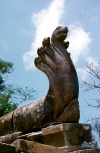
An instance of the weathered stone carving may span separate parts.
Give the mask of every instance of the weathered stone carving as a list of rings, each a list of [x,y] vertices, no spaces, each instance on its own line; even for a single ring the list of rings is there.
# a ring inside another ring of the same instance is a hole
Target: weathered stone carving
[[[35,59],[35,66],[46,74],[48,78],[50,83],[49,90],[46,96],[43,98],[33,103],[23,107],[17,109],[11,114],[12,118],[11,117],[9,124],[10,124],[9,128],[12,124],[11,130],[10,128],[8,132],[6,130],[6,134],[12,131],[14,132],[19,131],[29,131],[31,130],[40,128],[51,124],[55,124],[63,122],[77,123],[79,119],[80,115],[79,110],[78,96],[79,88],[77,74],[69,53],[65,50],[69,47],[69,42],[64,41],[67,35],[68,31],[67,27],[63,27],[59,26],[54,31],[51,38],[51,44],[50,42],[50,38],[48,37],[43,40],[42,45],[37,51],[39,56]],[[2,127],[0,130],[0,135],[1,135],[5,134],[2,130],[5,125],[6,115],[0,119],[0,126]]]
[[[47,103],[52,105],[52,119],[55,123],[56,121],[61,122],[78,122],[79,118],[79,111],[78,96],[79,88],[77,74],[74,66],[69,54],[66,49],[68,48],[69,44],[68,40],[66,43],[64,40],[66,38],[68,31],[67,27],[64,27],[58,26],[54,31],[51,38],[51,45],[50,43],[50,39],[49,37],[44,39],[42,44],[44,46],[38,49],[38,53],[39,57],[35,59],[35,64],[37,67],[38,68],[46,74],[49,80],[50,84],[49,90],[47,95],[46,98]]]

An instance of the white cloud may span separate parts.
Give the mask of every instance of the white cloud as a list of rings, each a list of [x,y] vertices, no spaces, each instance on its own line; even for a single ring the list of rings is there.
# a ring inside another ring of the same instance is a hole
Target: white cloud
[[[92,40],[90,37],[90,33],[87,33],[80,25],[76,27],[73,25],[72,24],[69,28],[70,36],[69,34],[68,40],[70,43],[68,50],[71,54],[72,59],[75,64],[79,62],[80,62],[81,56],[84,60],[84,62],[88,64],[88,65],[93,63],[93,67],[98,67],[98,58],[95,58],[91,56],[89,48],[90,44]],[[88,69],[89,68],[85,67],[85,64],[83,69],[79,67],[78,69],[77,67],[77,72],[80,79],[83,80],[89,79],[89,75],[87,71]]]
[[[89,52],[89,47],[91,40],[90,35],[89,37],[89,33],[88,33],[81,27],[76,27],[73,25],[72,24],[69,28],[70,34],[68,38],[68,40],[70,43],[68,50],[70,52],[72,56],[71,56],[73,61],[75,62],[73,63],[77,63],[80,56],[83,56],[81,57],[85,58]]]
[[[33,13],[32,16],[32,21],[36,29],[35,36],[34,35],[34,40],[31,45],[31,49],[23,55],[23,60],[25,64],[25,68],[28,69],[34,69],[34,59],[37,55],[37,48],[41,46],[43,38],[50,36],[48,37],[50,37],[52,33],[56,26],[61,25],[59,24],[60,20],[62,13],[63,15],[64,9],[65,0],[53,0],[50,4],[48,8],[46,9],[44,9],[37,13]],[[67,39],[70,43],[68,50],[71,54],[72,59],[75,64],[79,61],[79,57],[81,56],[84,58],[86,58],[89,52],[89,46],[91,41],[90,34],[85,31],[82,27],[83,26],[78,25],[77,27],[73,25],[70,25],[69,28],[69,36]]]
[[[44,38],[50,36],[51,36],[51,35],[53,31],[59,24],[60,19],[62,14],[64,10],[64,4],[65,0],[53,0],[48,8],[49,9],[44,9],[37,13],[33,13],[32,15],[32,19],[33,23],[34,24],[36,29],[35,38],[31,46],[31,47],[30,51],[26,52],[23,56],[23,60],[25,64],[25,68],[28,69],[33,69],[34,67],[34,59],[37,55],[37,48],[41,46],[42,45],[41,43],[43,39]]]

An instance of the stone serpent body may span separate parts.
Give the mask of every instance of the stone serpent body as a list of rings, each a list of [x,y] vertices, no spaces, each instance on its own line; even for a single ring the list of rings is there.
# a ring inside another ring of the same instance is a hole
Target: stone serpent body
[[[51,124],[55,124],[63,122],[72,123],[76,123],[79,121],[80,113],[79,109],[78,96],[79,88],[77,74],[74,66],[69,53],[65,50],[69,47],[69,42],[64,41],[67,36],[68,31],[67,27],[64,27],[58,26],[54,31],[51,37],[51,44],[50,42],[50,38],[48,37],[44,39],[42,43],[42,47],[39,48],[37,52],[38,56],[35,60],[35,66],[46,74],[48,78],[50,83],[48,92],[46,96],[35,102],[26,106],[19,108],[12,112],[0,118],[0,135],[14,132],[19,131],[24,131],[35,130],[46,126]],[[5,130],[6,123],[8,126],[8,131],[6,128]]]

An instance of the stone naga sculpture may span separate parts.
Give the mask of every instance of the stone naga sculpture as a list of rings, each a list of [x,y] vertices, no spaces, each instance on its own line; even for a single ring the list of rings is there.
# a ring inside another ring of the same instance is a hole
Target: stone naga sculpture
[[[0,134],[12,132],[20,131],[24,131],[37,130],[43,127],[53,124],[62,123],[66,122],[67,123],[77,123],[79,120],[80,115],[78,99],[79,87],[77,74],[69,53],[65,50],[69,47],[69,42],[64,41],[67,36],[68,31],[67,27],[64,27],[58,26],[54,31],[51,37],[51,44],[50,42],[50,38],[48,37],[44,39],[42,43],[42,47],[38,48],[37,52],[38,56],[35,60],[35,66],[46,74],[48,78],[50,83],[48,92],[46,96],[39,100],[33,103],[17,109],[9,114],[4,116],[0,118]],[[4,128],[6,124],[9,125],[8,131]]]

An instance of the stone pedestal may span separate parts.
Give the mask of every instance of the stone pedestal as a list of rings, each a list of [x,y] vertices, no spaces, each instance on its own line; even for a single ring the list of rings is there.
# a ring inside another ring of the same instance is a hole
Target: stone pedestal
[[[91,126],[88,124],[69,123],[62,123],[64,124],[53,125],[46,128],[43,128],[42,131],[43,139],[45,144],[48,145],[59,147],[68,146],[68,149],[69,151],[73,151],[87,148],[91,148],[93,147],[92,142],[91,130]]]

